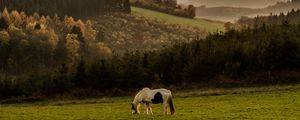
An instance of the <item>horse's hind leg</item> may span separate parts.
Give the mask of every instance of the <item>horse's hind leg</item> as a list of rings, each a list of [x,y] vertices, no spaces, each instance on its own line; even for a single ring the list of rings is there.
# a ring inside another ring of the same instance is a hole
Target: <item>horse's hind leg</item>
[[[164,109],[164,113],[162,114],[167,115],[168,113],[168,105],[165,104],[163,105]]]

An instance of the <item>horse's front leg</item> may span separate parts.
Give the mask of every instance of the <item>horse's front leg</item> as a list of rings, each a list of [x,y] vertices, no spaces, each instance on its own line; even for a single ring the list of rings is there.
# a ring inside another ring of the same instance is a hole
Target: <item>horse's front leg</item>
[[[148,107],[147,103],[144,103],[144,115],[147,114],[148,116]]]
[[[149,103],[149,108],[148,106],[150,114],[153,115],[152,109],[150,105]]]

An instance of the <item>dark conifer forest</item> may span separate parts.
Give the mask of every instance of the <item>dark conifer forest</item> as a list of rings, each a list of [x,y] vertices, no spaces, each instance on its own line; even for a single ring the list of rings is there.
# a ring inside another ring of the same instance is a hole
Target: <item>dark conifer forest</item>
[[[243,27],[247,26],[252,28],[259,27],[266,25],[270,25],[291,24],[300,24],[300,10],[298,9],[291,9],[290,11],[285,14],[286,13],[274,14],[270,13],[270,15],[268,16],[259,16],[252,18],[247,17],[243,17],[238,20],[234,26],[230,26],[233,27],[237,27],[238,30],[238,27]],[[228,27],[230,27],[229,25]]]

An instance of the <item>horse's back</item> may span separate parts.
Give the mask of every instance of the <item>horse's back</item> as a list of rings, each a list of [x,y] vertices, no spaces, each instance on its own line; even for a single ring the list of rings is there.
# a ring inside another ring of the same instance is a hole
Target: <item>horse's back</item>
[[[153,89],[155,90],[167,93],[171,93],[171,91],[167,89],[163,88],[159,88],[161,89]]]
[[[153,89],[152,91],[155,93],[159,92],[164,95],[168,95],[168,96],[172,95],[171,91],[167,89],[161,88],[159,89]]]
[[[164,97],[172,96],[171,91],[167,89],[162,88],[158,89],[154,89],[144,88],[137,94],[136,98],[142,99],[145,103],[146,101],[149,102],[153,99],[154,99],[154,96],[158,94],[160,94]]]

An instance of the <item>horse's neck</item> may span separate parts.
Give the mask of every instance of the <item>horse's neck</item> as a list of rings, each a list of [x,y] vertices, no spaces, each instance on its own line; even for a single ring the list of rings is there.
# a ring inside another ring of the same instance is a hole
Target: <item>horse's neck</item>
[[[142,102],[144,94],[147,92],[149,92],[147,91],[151,89],[147,88],[144,88],[143,90],[139,91],[137,95],[136,95],[134,99],[134,103],[138,104],[138,103]]]
[[[139,104],[137,103],[141,102],[140,97],[142,93],[142,91],[140,91],[135,97],[133,102],[136,104]]]

